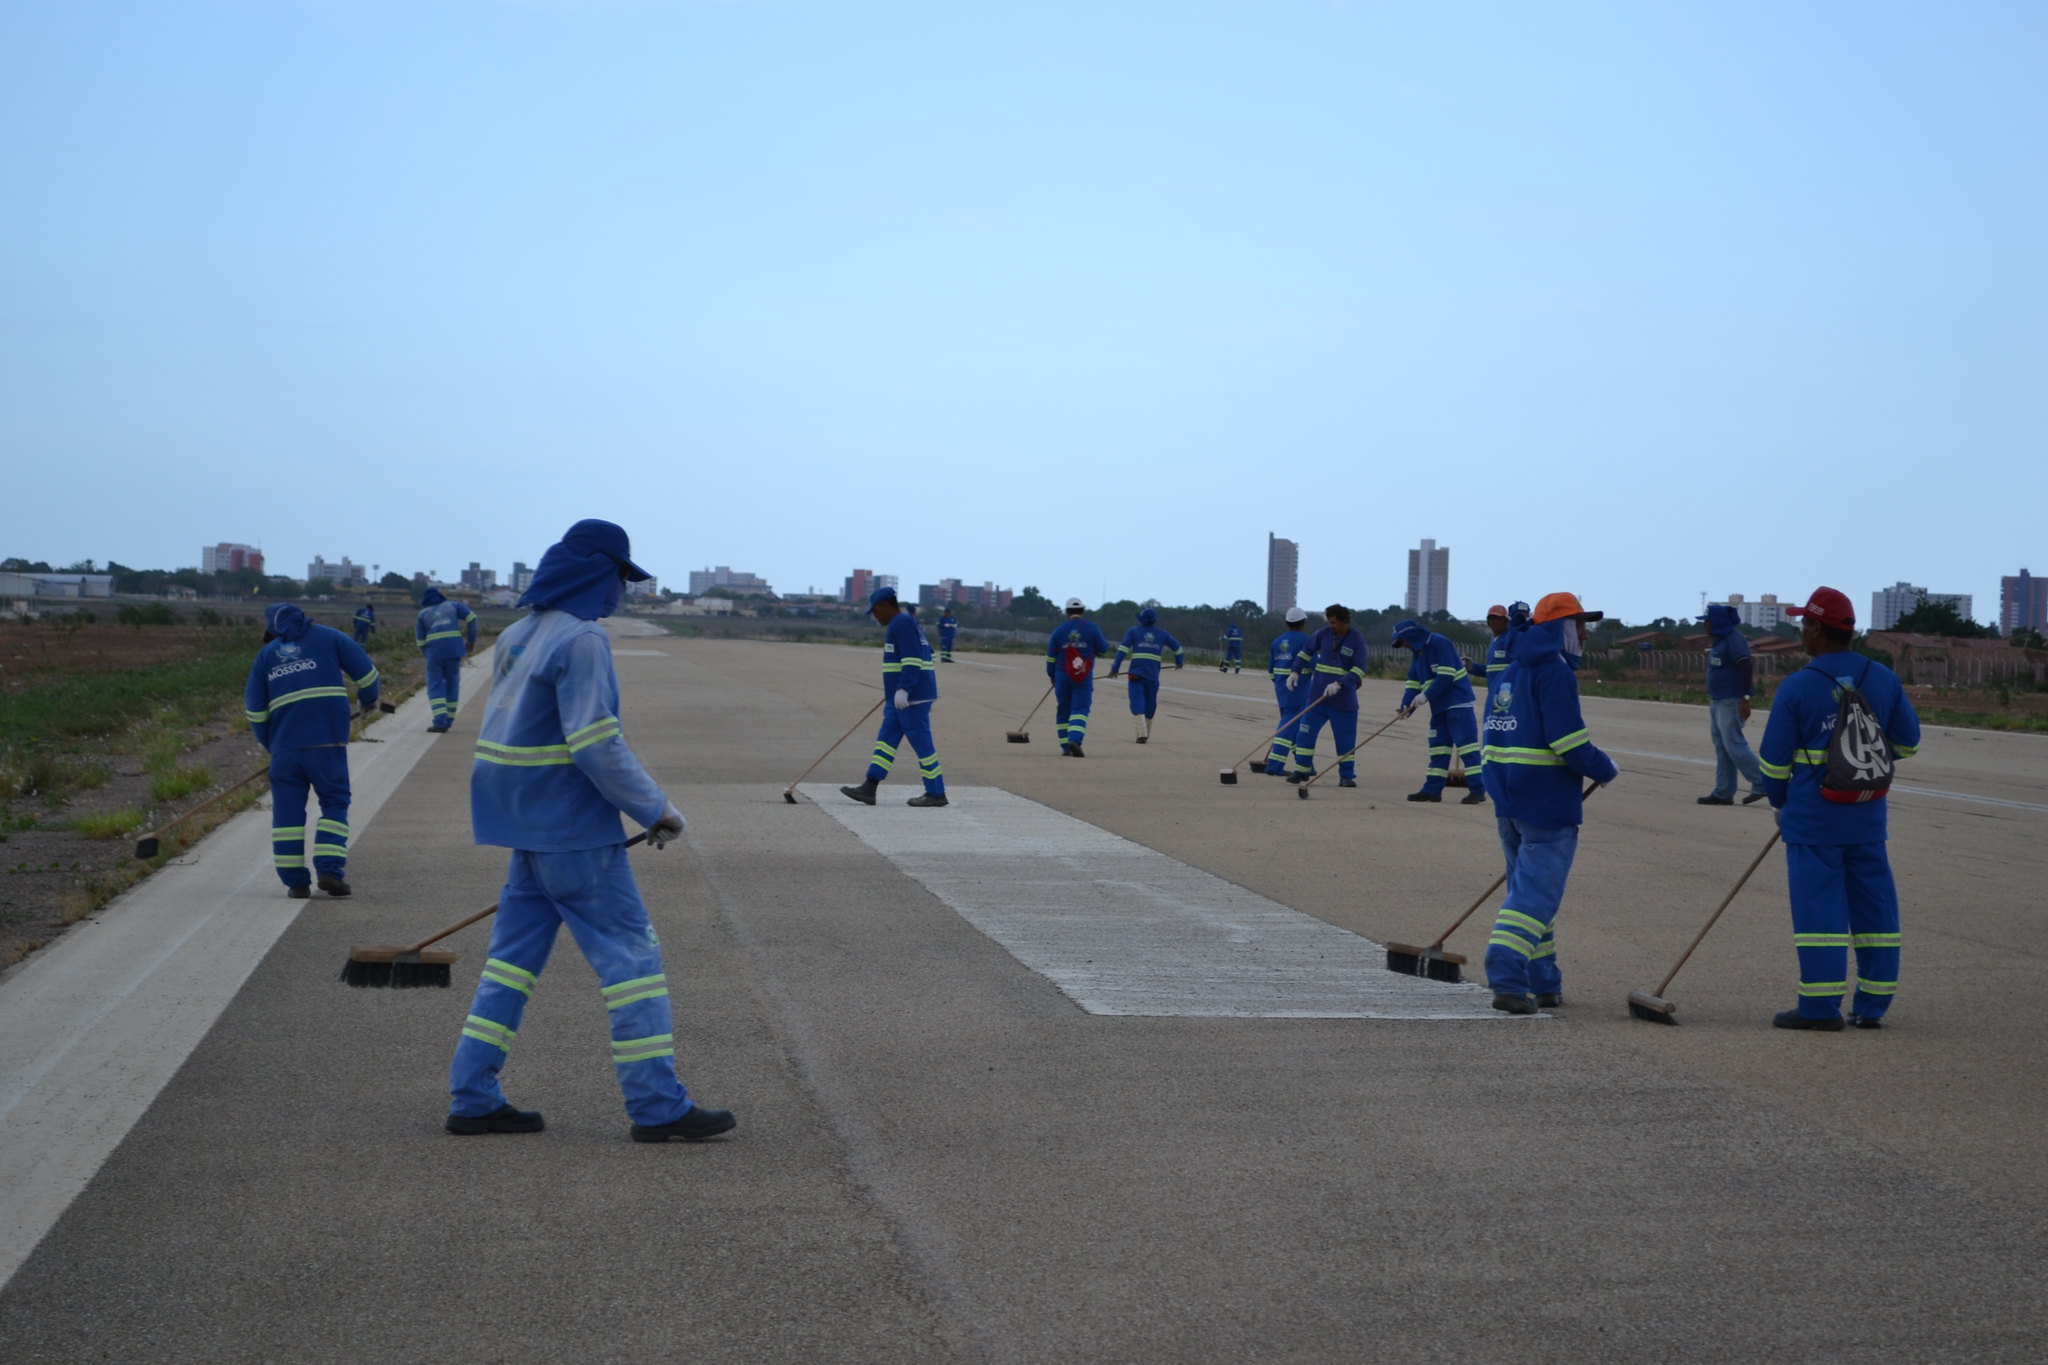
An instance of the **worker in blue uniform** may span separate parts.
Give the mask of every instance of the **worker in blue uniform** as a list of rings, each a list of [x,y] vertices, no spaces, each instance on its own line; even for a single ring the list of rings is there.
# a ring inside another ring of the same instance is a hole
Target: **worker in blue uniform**
[[[1426,701],[1431,712],[1425,785],[1406,799],[1415,802],[1439,802],[1448,777],[1452,752],[1459,753],[1467,774],[1468,791],[1461,804],[1476,805],[1488,799],[1481,778],[1483,759],[1474,707],[1475,700],[1467,666],[1452,642],[1409,618],[1397,624],[1392,638],[1395,646],[1411,649],[1413,656],[1397,714],[1406,719]]]
[[[1829,787],[1831,746],[1847,764],[1889,778],[1883,749],[1898,759],[1915,755],[1921,738],[1918,716],[1893,670],[1851,649],[1856,616],[1847,596],[1824,586],[1788,615],[1801,619],[1802,644],[1811,662],[1784,679],[1774,695],[1759,754],[1768,799],[1777,813],[1786,853],[1789,897],[1799,971],[1798,1006],[1773,1017],[1777,1028],[1835,1031],[1845,1027],[1840,1007],[1848,990],[1847,952],[1854,947],[1857,967],[1856,988],[1847,1021],[1863,1029],[1880,1027],[1898,987],[1901,937],[1899,901],[1888,857],[1886,799],[1881,795]],[[1866,714],[1848,709],[1853,728],[1836,745],[1834,733],[1849,690],[1860,693]]]
[[[530,613],[503,632],[472,770],[471,807],[475,843],[511,851],[484,966],[451,1063],[448,1132],[459,1135],[537,1132],[545,1127],[540,1112],[517,1109],[506,1100],[499,1079],[562,924],[595,972],[609,1019],[612,1059],[635,1141],[701,1140],[731,1130],[732,1113],[695,1104],[676,1074],[673,1022],[662,951],[630,866],[620,816],[642,824],[657,851],[683,834],[686,820],[636,759],[621,729],[619,692],[609,641],[598,621],[616,611],[626,583],[650,577],[632,561],[626,531],[611,522],[584,519],[544,554],[520,603]]]
[[[1137,625],[1128,629],[1117,646],[1108,677],[1114,681],[1127,666],[1127,692],[1138,744],[1147,744],[1156,712],[1161,668],[1165,653],[1172,652],[1176,669],[1184,668],[1185,654],[1180,642],[1158,625],[1157,612],[1146,606],[1137,613]]]
[[[1307,704],[1306,699],[1297,699],[1293,671],[1294,659],[1309,643],[1309,637],[1302,627],[1306,620],[1306,612],[1298,606],[1289,609],[1285,614],[1286,629],[1269,645],[1269,671],[1279,712],[1279,723],[1263,771],[1269,775],[1284,776],[1291,765],[1293,752],[1293,727],[1288,722],[1297,717]]]
[[[1618,775],[1612,760],[1591,742],[1581,711],[1576,680],[1564,654],[1582,652],[1586,622],[1601,620],[1603,613],[1587,612],[1572,593],[1552,593],[1539,600],[1529,628],[1509,633],[1509,666],[1490,690],[1484,763],[1478,771],[1492,792],[1507,875],[1507,893],[1490,937],[1484,965],[1496,1010],[1527,1015],[1563,1004],[1554,925],[1575,855],[1583,812],[1582,779],[1605,785]]]
[[[1754,666],[1750,644],[1739,628],[1740,614],[1732,604],[1711,604],[1700,620],[1709,626],[1710,643],[1706,668],[1710,718],[1710,734],[1716,757],[1715,786],[1709,794],[1696,799],[1702,805],[1734,805],[1737,776],[1748,782],[1751,790],[1741,800],[1747,806],[1768,796],[1759,763],[1742,730],[1751,714]]]
[[[953,650],[959,627],[959,623],[950,606],[947,605],[938,622],[940,658],[942,662],[952,662]]]
[[[1351,611],[1343,604],[1332,604],[1324,609],[1325,623],[1296,655],[1286,684],[1291,694],[1304,699],[1307,708],[1296,726],[1292,755],[1294,768],[1287,780],[1292,784],[1306,783],[1315,774],[1314,753],[1317,737],[1327,722],[1338,757],[1339,787],[1355,787],[1355,760],[1359,688],[1365,676],[1368,653],[1364,639],[1351,625]]]
[[[1110,652],[1110,645],[1097,623],[1087,618],[1085,605],[1076,597],[1067,600],[1065,619],[1053,629],[1048,639],[1045,668],[1056,694],[1056,728],[1064,755],[1082,758],[1092,702],[1094,661]]]
[[[477,639],[478,618],[464,603],[448,601],[437,587],[426,587],[421,599],[422,607],[416,618],[416,641],[425,659],[425,682],[433,713],[429,731],[442,734],[451,728],[459,700],[461,665]]]
[[[1489,702],[1493,684],[1508,667],[1507,653],[1509,641],[1508,637],[1513,624],[1509,608],[1504,605],[1494,605],[1487,610],[1486,623],[1490,636],[1485,657],[1485,683]]]
[[[364,650],[340,631],[310,621],[298,606],[282,602],[265,609],[266,641],[255,658],[245,686],[245,711],[256,740],[270,756],[273,864],[292,899],[308,898],[316,873],[319,887],[333,897],[352,894],[346,879],[351,791],[346,750],[353,715],[347,687],[353,683],[364,717],[372,716],[380,693],[379,672]],[[305,828],[309,789],[317,798],[320,812],[313,843],[312,872],[307,871]]]
[[[1243,633],[1237,624],[1229,623],[1222,636],[1222,658],[1219,664],[1219,672],[1242,671]]]
[[[359,644],[367,644],[377,625],[375,609],[373,604],[365,602],[354,613],[353,621],[354,641]]]
[[[867,805],[876,805],[878,784],[889,776],[901,743],[907,738],[917,756],[925,791],[905,803],[913,807],[943,807],[949,804],[932,733],[930,714],[938,696],[932,650],[912,615],[902,606],[893,587],[883,586],[870,593],[868,612],[884,627],[883,664],[884,715],[863,783],[839,789],[850,798]]]

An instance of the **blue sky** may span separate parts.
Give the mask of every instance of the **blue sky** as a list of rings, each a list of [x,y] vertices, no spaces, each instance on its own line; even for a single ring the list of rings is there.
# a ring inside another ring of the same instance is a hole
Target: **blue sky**
[[[1452,548],[1452,610],[1567,588],[1631,621],[1698,608],[1701,593],[1797,596],[1826,581],[1858,601],[1897,579],[1975,596],[1978,617],[1995,619],[1998,575],[2048,567],[2041,511],[2048,488],[2048,227],[2043,215],[2048,7],[2032,3],[1094,3],[506,2],[502,0],[68,0],[0,13],[0,454],[0,553],[175,567],[215,540],[256,541],[289,574],[317,553],[406,569],[531,561],[576,516],[616,518],[665,579],[725,563],[789,589],[834,588],[850,568],[1180,602],[1262,597],[1266,532],[1300,540],[1304,601],[1398,602],[1409,548],[1427,535]]]

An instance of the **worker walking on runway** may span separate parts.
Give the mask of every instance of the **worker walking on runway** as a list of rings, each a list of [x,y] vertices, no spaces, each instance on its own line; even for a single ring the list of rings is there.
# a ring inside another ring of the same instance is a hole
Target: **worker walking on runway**
[[[1751,647],[1739,629],[1739,614],[1732,604],[1712,604],[1700,619],[1708,625],[1711,643],[1708,655],[1707,680],[1710,714],[1710,733],[1716,757],[1716,783],[1711,793],[1696,800],[1701,805],[1733,805],[1738,775],[1751,786],[1741,804],[1752,804],[1768,795],[1758,760],[1743,734],[1743,726],[1750,717],[1754,667]]]
[[[940,659],[944,662],[953,662],[953,650],[959,627],[958,621],[949,604],[944,610],[938,621]]]
[[[1291,764],[1294,750],[1292,735],[1293,728],[1286,723],[1306,706],[1306,699],[1297,700],[1293,671],[1294,659],[1309,645],[1309,637],[1301,628],[1306,619],[1305,610],[1294,606],[1285,613],[1286,629],[1269,645],[1269,674],[1274,687],[1280,723],[1263,770],[1269,775],[1284,776]]]
[[[434,715],[429,730],[441,734],[451,728],[459,700],[461,662],[473,648],[477,637],[478,618],[464,603],[448,601],[438,589],[430,586],[424,591],[416,621],[416,641],[425,658],[425,684]]]
[[[365,602],[354,613],[353,623],[354,641],[365,646],[376,629],[376,612],[373,604]]]
[[[901,606],[894,587],[883,586],[870,593],[868,612],[886,629],[883,650],[883,720],[862,784],[840,788],[843,794],[863,804],[876,805],[878,784],[889,776],[898,753],[898,746],[907,739],[918,759],[925,792],[906,801],[911,807],[943,807],[949,805],[931,727],[931,712],[937,700],[936,677],[931,648],[911,613]]]
[[[1108,677],[1114,681],[1128,663],[1128,697],[1138,744],[1147,744],[1156,712],[1162,662],[1165,652],[1172,651],[1176,670],[1184,666],[1184,652],[1179,642],[1168,632],[1157,626],[1157,612],[1147,606],[1137,613],[1137,625],[1128,629],[1117,648]]]
[[[1077,758],[1086,757],[1083,750],[1092,702],[1094,661],[1110,651],[1109,643],[1098,625],[1086,617],[1084,604],[1076,597],[1066,601],[1066,617],[1049,635],[1045,664],[1047,675],[1055,690],[1057,728],[1063,754]]]
[[[322,890],[337,898],[352,894],[346,879],[351,791],[346,749],[353,717],[347,685],[353,683],[362,712],[372,716],[380,693],[379,672],[361,646],[337,630],[310,621],[298,606],[281,602],[265,610],[266,641],[254,661],[245,686],[245,711],[256,740],[270,756],[273,864],[292,899],[308,898],[315,875]],[[320,813],[314,837],[312,872],[307,871],[305,827],[309,790],[318,800]]]
[[[1358,711],[1357,690],[1364,679],[1368,651],[1362,636],[1351,627],[1352,612],[1340,603],[1325,608],[1326,623],[1297,654],[1287,681],[1288,690],[1309,707],[1296,727],[1292,756],[1293,771],[1287,780],[1292,784],[1306,783],[1315,773],[1314,754],[1316,739],[1325,724],[1329,724],[1339,763],[1339,787],[1355,787],[1355,755]]]
[[[1803,607],[1786,612],[1801,619],[1802,643],[1811,661],[1777,687],[1759,755],[1767,794],[1777,814],[1786,853],[1790,905],[1799,970],[1798,1005],[1773,1017],[1775,1027],[1840,1031],[1849,948],[1855,948],[1858,979],[1847,1022],[1868,1029],[1880,1027],[1898,986],[1901,938],[1899,904],[1888,856],[1886,799],[1894,761],[1917,753],[1921,723],[1897,676],[1881,663],[1852,651],[1855,611],[1844,593],[1822,586]]]
[[[1222,656],[1218,672],[1228,672],[1233,671],[1241,673],[1242,665],[1243,634],[1239,626],[1231,622],[1221,636]]]
[[[1490,937],[1484,966],[1497,1011],[1528,1015],[1563,1003],[1554,925],[1575,855],[1583,812],[1582,779],[1605,785],[1618,775],[1613,761],[1592,743],[1581,712],[1576,679],[1564,655],[1582,653],[1586,622],[1601,620],[1604,613],[1586,612],[1574,594],[1553,592],[1539,601],[1530,627],[1509,634],[1510,665],[1490,690],[1483,775],[1496,802],[1497,826],[1506,864],[1507,892]]]
[[[1425,785],[1406,799],[1415,802],[1439,802],[1448,777],[1452,752],[1459,753],[1467,774],[1468,791],[1461,804],[1476,805],[1488,799],[1480,778],[1483,764],[1473,693],[1466,664],[1451,641],[1411,619],[1398,622],[1393,635],[1394,646],[1411,649],[1413,657],[1397,714],[1406,719],[1426,701],[1431,712]]]
[[[498,1079],[563,923],[596,973],[609,1019],[612,1057],[635,1141],[700,1140],[734,1128],[732,1113],[695,1105],[676,1074],[674,1031],[662,951],[630,866],[621,824],[622,814],[642,825],[657,851],[683,834],[686,820],[642,767],[624,738],[610,642],[598,621],[616,611],[626,584],[650,577],[631,560],[628,535],[614,523],[584,519],[544,554],[520,603],[531,613],[503,633],[472,771],[471,798],[474,842],[511,850],[486,959],[451,1065],[447,1132],[459,1135],[541,1132],[543,1116],[507,1102]]]

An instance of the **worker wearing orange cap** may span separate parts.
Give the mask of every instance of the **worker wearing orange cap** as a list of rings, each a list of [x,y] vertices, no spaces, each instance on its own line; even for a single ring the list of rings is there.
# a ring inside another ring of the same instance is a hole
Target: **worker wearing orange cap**
[[[1592,743],[1582,715],[1575,675],[1564,655],[1582,653],[1586,625],[1604,614],[1586,611],[1575,594],[1559,592],[1541,598],[1527,629],[1510,633],[1509,665],[1489,691],[1483,775],[1496,804],[1497,823],[1507,869],[1507,895],[1490,937],[1485,966],[1495,1009],[1516,1015],[1562,1004],[1562,981],[1553,929],[1575,853],[1582,812],[1581,778],[1605,785],[1618,775],[1612,760]]]

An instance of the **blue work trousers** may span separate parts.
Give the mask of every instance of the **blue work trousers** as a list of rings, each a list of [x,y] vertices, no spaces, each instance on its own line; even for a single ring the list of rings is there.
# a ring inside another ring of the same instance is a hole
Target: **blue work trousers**
[[[445,730],[451,726],[457,710],[460,687],[460,675],[463,659],[460,653],[443,659],[428,658],[425,663],[425,684],[432,708],[432,727]]]
[[[1092,702],[1093,676],[1079,682],[1071,681],[1063,671],[1054,680],[1056,708],[1056,728],[1061,743],[1084,744]]]
[[[955,633],[951,631],[941,630],[940,636],[941,661],[952,661],[952,652],[954,647]]]
[[[1240,672],[1242,667],[1242,646],[1241,642],[1226,642],[1222,664],[1219,667],[1219,671],[1233,667]]]
[[[1533,994],[1562,994],[1562,978],[1556,955],[1554,926],[1576,850],[1579,826],[1542,826],[1500,815],[1497,826],[1507,870],[1506,896],[1490,937],[1484,970],[1494,993],[1518,997]]]
[[[351,789],[345,745],[297,748],[271,755],[269,769],[272,805],[273,865],[286,887],[310,886],[314,875],[344,877],[348,847]],[[317,797],[320,814],[314,837],[313,872],[309,872],[306,851],[306,820],[309,791]]]
[[[1340,779],[1355,777],[1354,753],[1356,746],[1358,714],[1355,710],[1334,711],[1323,705],[1317,705],[1307,711],[1296,726],[1293,753],[1293,763],[1295,772],[1310,773],[1315,772],[1314,755],[1317,738],[1325,724],[1329,726],[1338,759]]]
[[[692,1107],[676,1071],[670,1000],[662,954],[622,844],[558,854],[513,850],[492,929],[488,955],[450,1067],[451,1114],[462,1117],[488,1116],[507,1103],[498,1076],[516,1039],[525,1008],[546,965],[561,925],[565,924],[597,975],[609,1017],[615,1070],[631,1122],[653,1126],[674,1122]]]
[[[1798,1010],[1811,1018],[1837,1018],[1847,987],[1847,950],[1855,948],[1858,975],[1852,1011],[1863,1018],[1880,1018],[1888,1011],[1898,985],[1901,940],[1899,903],[1885,843],[1844,845],[1786,844],[1788,882],[1795,946],[1799,963]]]
[[[1716,777],[1713,794],[1724,800],[1733,800],[1738,772],[1754,794],[1764,795],[1761,764],[1744,737],[1740,698],[1720,698],[1710,700],[1710,727],[1716,758]]]
[[[1424,792],[1441,793],[1448,780],[1451,756],[1454,751],[1460,755],[1470,788],[1485,791],[1481,777],[1483,762],[1474,709],[1470,703],[1431,711],[1428,739],[1428,756]]]
[[[931,730],[930,713],[935,701],[914,704],[906,710],[900,712],[891,699],[884,707],[884,719],[865,774],[867,780],[878,782],[885,780],[892,769],[901,741],[908,739],[919,761],[920,774],[927,794],[943,795],[945,790],[942,773]]]
[[[354,639],[359,644],[367,644],[371,635],[372,627],[358,622],[354,627]]]
[[[1128,675],[1127,688],[1129,706],[1132,715],[1151,719],[1156,713],[1160,680],[1155,676],[1146,676],[1134,672]]]
[[[1273,680],[1278,711],[1278,727],[1267,759],[1268,771],[1276,775],[1283,774],[1292,764],[1294,722],[1309,704],[1308,698],[1300,692],[1288,689],[1285,676]]]

